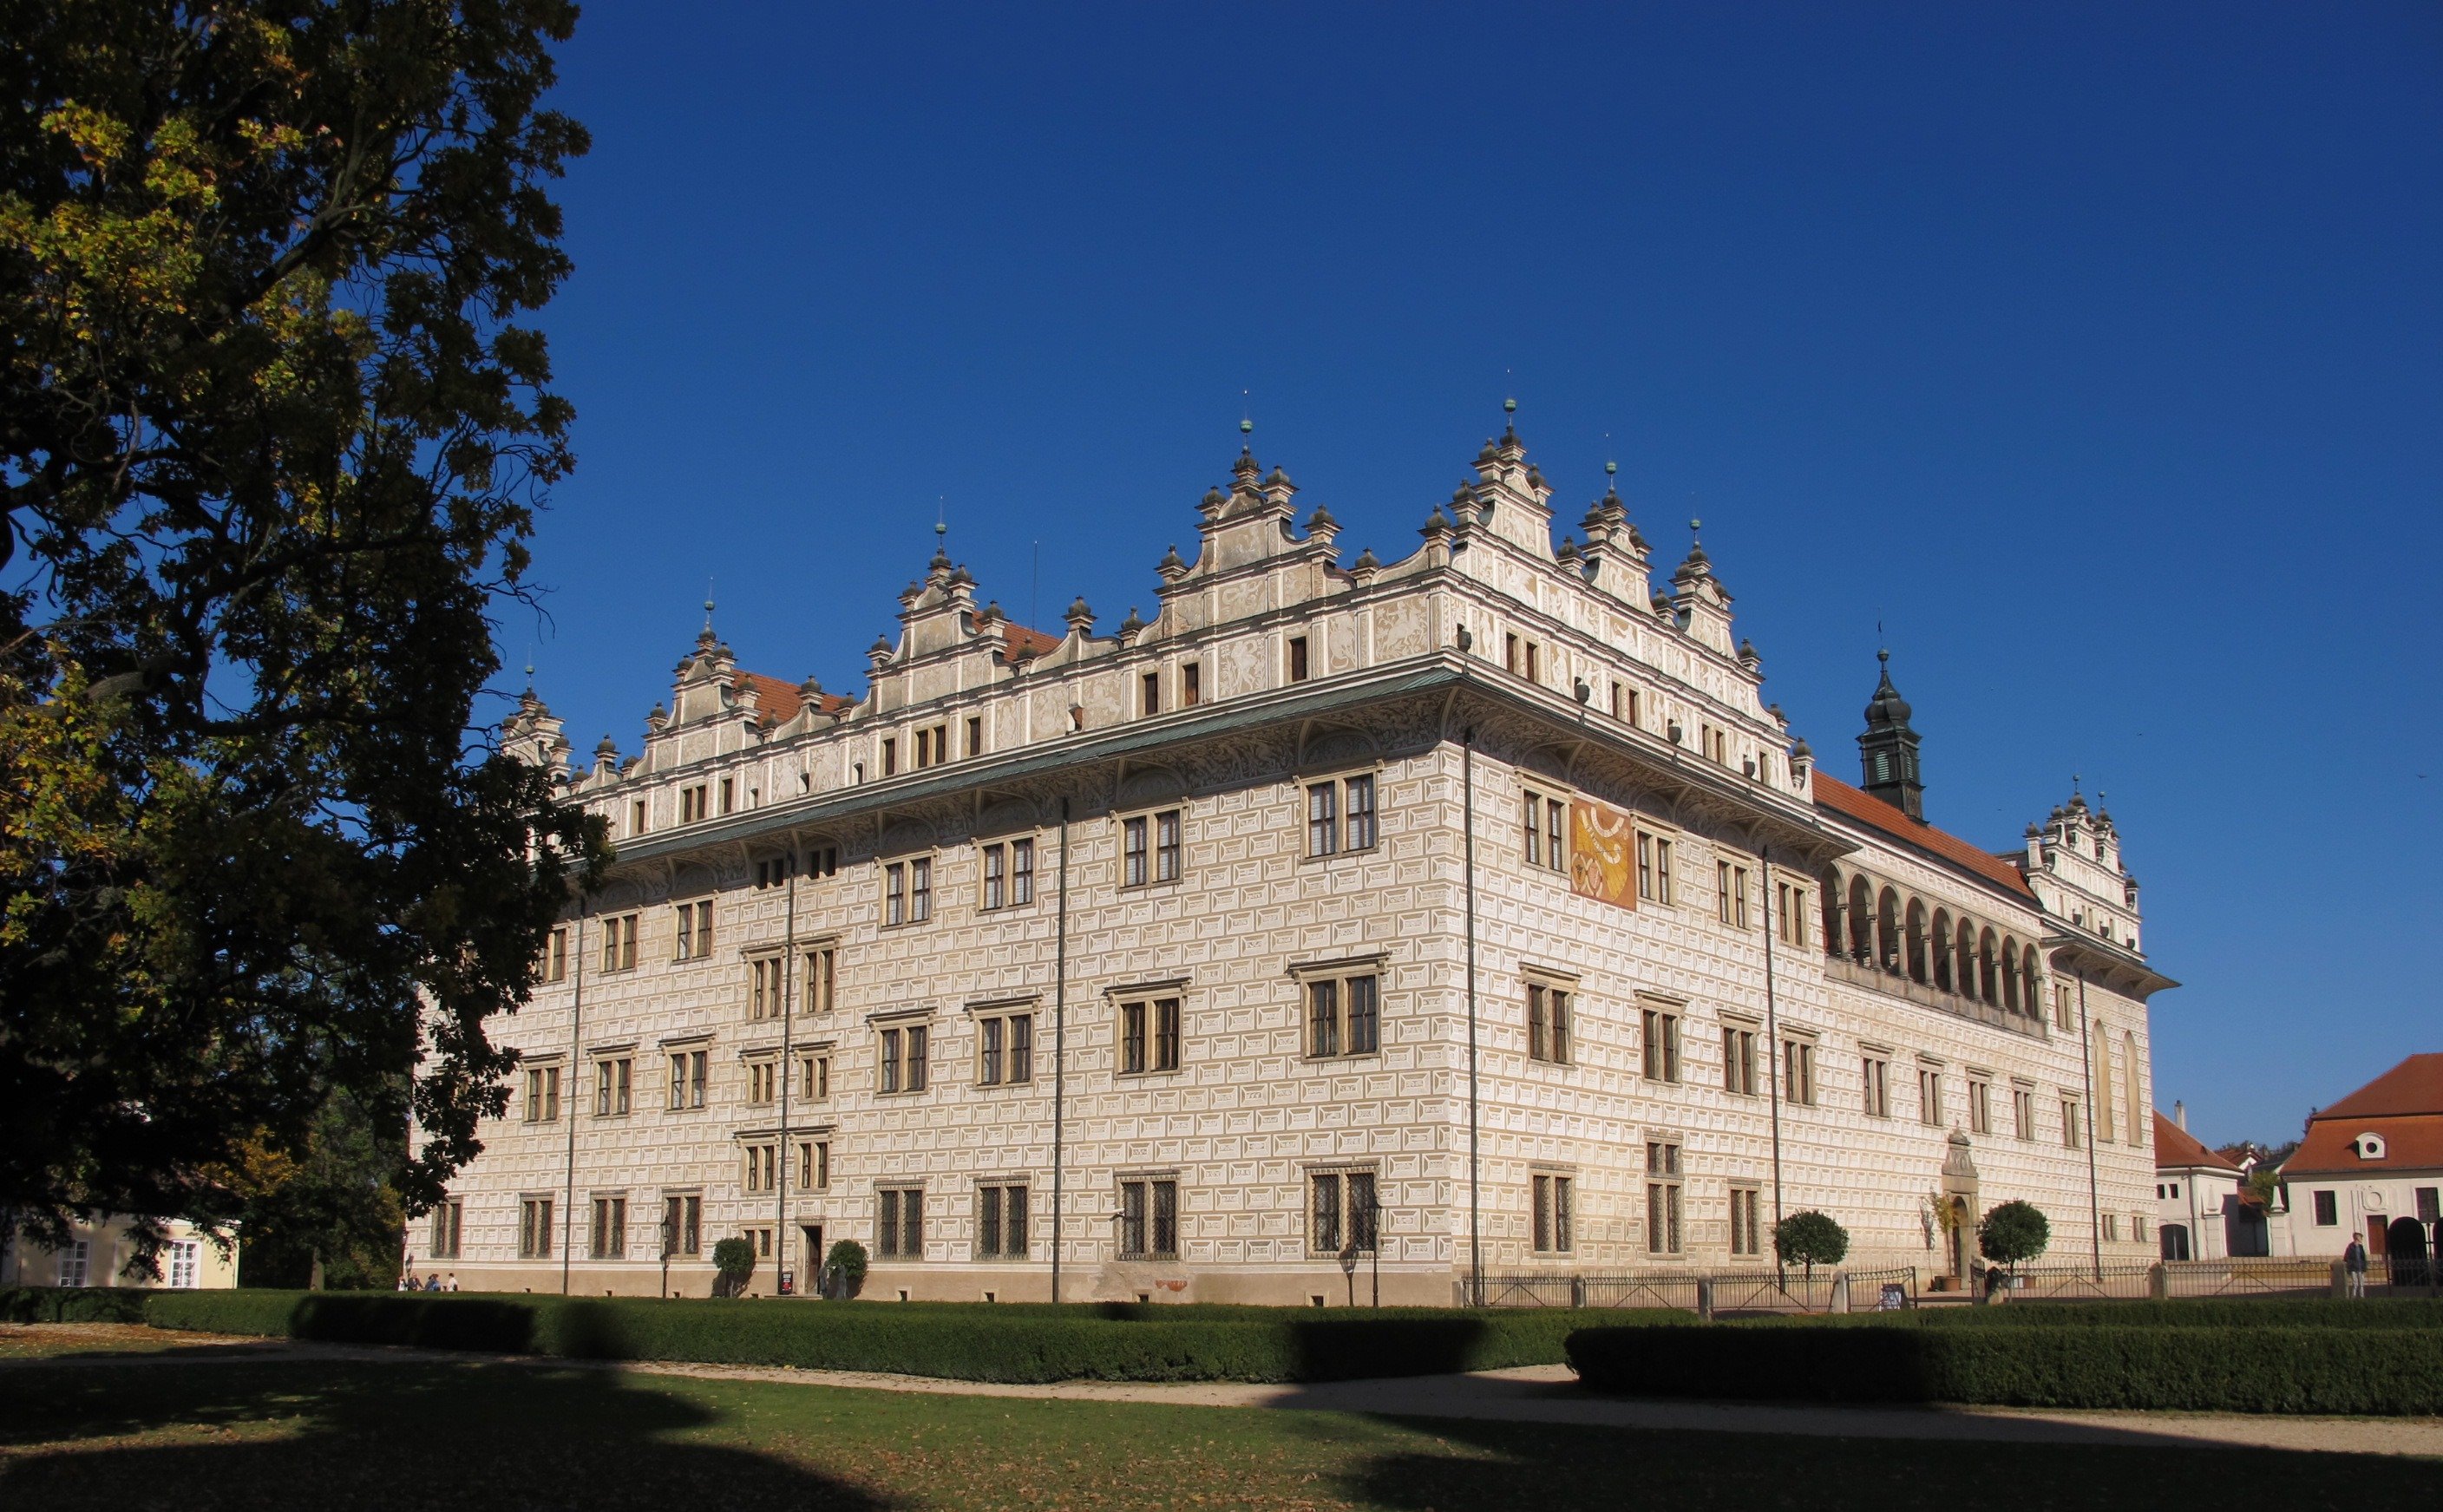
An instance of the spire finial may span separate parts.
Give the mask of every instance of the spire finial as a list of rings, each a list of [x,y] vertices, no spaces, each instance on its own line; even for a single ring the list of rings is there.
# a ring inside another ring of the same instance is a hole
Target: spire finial
[[[1238,427],[1242,437],[1242,454],[1251,452],[1251,438],[1253,428],[1250,390],[1242,389],[1242,417]]]
[[[713,594],[714,579],[708,576],[707,582],[707,597],[703,604],[706,617],[703,634],[707,636],[713,636],[715,602]]]

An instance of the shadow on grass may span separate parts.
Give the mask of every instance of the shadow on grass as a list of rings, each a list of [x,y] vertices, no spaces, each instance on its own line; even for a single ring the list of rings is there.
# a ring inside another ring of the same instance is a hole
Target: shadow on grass
[[[0,1506],[123,1509],[173,1495],[181,1507],[250,1512],[327,1512],[334,1507],[665,1509],[717,1500],[830,1512],[883,1512],[894,1503],[796,1463],[685,1435],[718,1420],[704,1406],[612,1372],[454,1364],[360,1366],[294,1362],[235,1363],[209,1370],[114,1369],[91,1363],[54,1373],[12,1371],[0,1377]]]
[[[2148,1509],[2185,1504],[2202,1481],[2245,1486],[2251,1503],[2291,1509],[2357,1509],[2398,1496],[2422,1501],[2432,1494],[2433,1463],[2397,1456],[2310,1453],[2203,1446],[2178,1447],[1840,1438],[1712,1432],[1674,1432],[1504,1422],[1380,1417],[1374,1421],[1432,1437],[1434,1444],[1368,1453],[1337,1478],[1332,1491],[1355,1504],[1395,1512],[1515,1512],[1525,1500],[1539,1511],[1805,1507],[1809,1512],[1956,1512],[1964,1504],[2010,1506],[2015,1512],[2085,1512],[2097,1508]]]

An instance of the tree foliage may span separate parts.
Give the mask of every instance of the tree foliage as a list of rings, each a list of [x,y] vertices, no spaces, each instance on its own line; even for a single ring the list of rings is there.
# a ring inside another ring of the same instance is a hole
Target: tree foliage
[[[337,1289],[391,1289],[401,1274],[404,1207],[395,1183],[407,1152],[404,1128],[376,1129],[366,1121],[352,1094],[336,1091],[312,1121],[303,1151],[293,1156],[257,1135],[242,1145],[239,1162],[222,1177],[238,1199],[239,1281],[243,1286],[301,1287],[318,1284]]]
[[[736,1297],[743,1293],[755,1266],[755,1250],[750,1241],[741,1236],[719,1240],[713,1247],[712,1257],[717,1274],[714,1296]]]
[[[1990,1262],[2011,1266],[2039,1257],[2049,1244],[2049,1224],[2044,1212],[2021,1199],[2002,1203],[1988,1211],[1977,1229],[1979,1251]]]
[[[1776,1256],[1783,1264],[1799,1263],[1805,1266],[1809,1281],[1814,1264],[1837,1264],[1847,1255],[1850,1238],[1841,1224],[1821,1211],[1807,1210],[1788,1215],[1775,1225],[1773,1236]]]
[[[868,1272],[868,1255],[862,1245],[854,1240],[842,1239],[832,1244],[825,1259],[824,1273],[817,1282],[825,1295],[850,1300],[856,1296]]]
[[[546,183],[586,144],[579,126],[538,106],[576,12],[567,0],[0,1],[0,1226],[56,1236],[72,1212],[104,1210],[224,1221],[243,1203],[229,1175],[269,1154],[310,1163],[317,1120],[343,1091],[375,1129],[419,1123],[425,1141],[394,1173],[404,1205],[420,1210],[476,1149],[477,1118],[502,1110],[506,1056],[487,1042],[485,1021],[523,1000],[547,927],[602,858],[599,833],[479,727],[477,700],[498,668],[488,614],[522,586],[534,507],[572,463],[541,334],[522,323],[569,271]]]

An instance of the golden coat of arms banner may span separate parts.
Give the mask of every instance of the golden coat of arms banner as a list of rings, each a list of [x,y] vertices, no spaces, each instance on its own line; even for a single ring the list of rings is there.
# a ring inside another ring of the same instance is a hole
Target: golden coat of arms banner
[[[1633,850],[1634,837],[1628,815],[1602,803],[1581,797],[1570,800],[1570,874],[1572,893],[1632,911],[1636,906]]]

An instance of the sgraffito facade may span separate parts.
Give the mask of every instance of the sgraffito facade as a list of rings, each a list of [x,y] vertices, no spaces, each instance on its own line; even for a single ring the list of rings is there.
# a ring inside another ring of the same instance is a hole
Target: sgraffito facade
[[[902,594],[899,636],[875,643],[862,698],[743,672],[707,626],[630,759],[606,741],[583,767],[531,694],[510,739],[610,823],[619,855],[607,888],[569,910],[534,1001],[495,1031],[523,1053],[510,1110],[410,1249],[476,1288],[703,1294],[716,1239],[748,1237],[765,1294],[845,1238],[868,1250],[867,1297],[1332,1301],[1455,1301],[1474,1273],[1582,1275],[1768,1264],[1774,1214],[1820,1208],[1850,1228],[1853,1264],[1961,1274],[1975,1250],[1944,1218],[2026,1196],[2052,1216],[2057,1250],[2133,1262],[2154,1255],[2146,996],[2165,984],[2140,953],[2137,902],[2110,821],[2076,798],[1999,856],[1923,823],[1916,737],[1887,676],[1869,710],[1862,788],[1831,778],[1760,698],[1760,658],[1733,636],[1729,596],[1699,547],[1656,591],[1644,542],[1610,491],[1556,549],[1548,484],[1505,433],[1403,562],[1342,561],[1327,510],[1297,520],[1289,478],[1246,455],[1200,507],[1198,550],[1161,559],[1157,613],[1101,634],[1081,601],[1057,637],[1015,625],[944,555]]]

